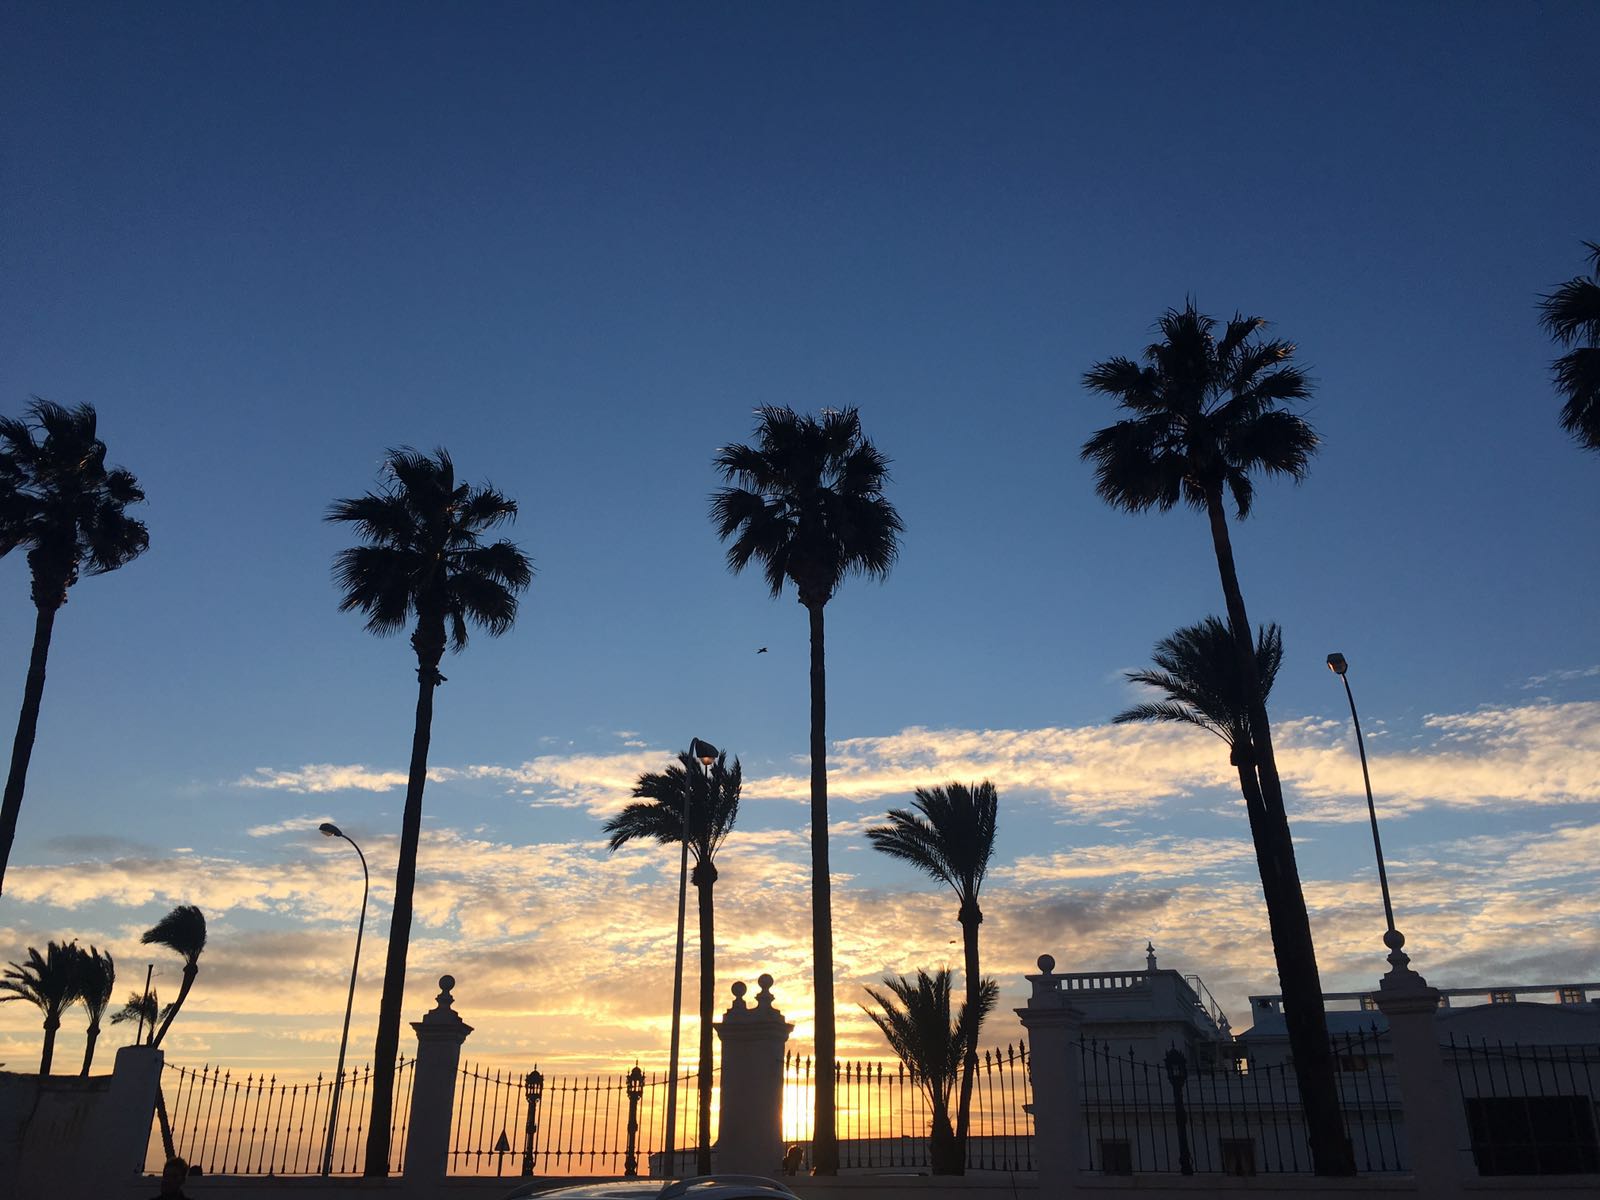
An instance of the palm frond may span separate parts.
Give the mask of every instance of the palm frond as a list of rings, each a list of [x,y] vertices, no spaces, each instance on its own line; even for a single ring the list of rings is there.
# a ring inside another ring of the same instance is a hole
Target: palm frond
[[[141,944],[163,946],[180,955],[185,961],[186,966],[191,966],[197,962],[206,945],[207,935],[206,918],[196,905],[178,905],[141,936]]]

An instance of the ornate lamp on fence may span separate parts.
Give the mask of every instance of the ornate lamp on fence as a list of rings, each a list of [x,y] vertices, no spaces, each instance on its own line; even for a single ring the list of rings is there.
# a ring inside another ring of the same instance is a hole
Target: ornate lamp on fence
[[[1164,1057],[1165,1070],[1172,1090],[1174,1102],[1174,1119],[1178,1141],[1180,1170],[1183,1175],[1194,1175],[1194,1170],[1188,1135],[1188,1125],[1184,1093],[1187,1076],[1187,1061],[1183,1053],[1175,1048],[1169,1048]]]
[[[625,1161],[625,1176],[630,1178],[637,1177],[638,1171],[637,1146],[638,1120],[638,1107],[644,1091],[645,1079],[641,1068],[636,1064],[626,1077],[626,1092],[629,1104],[629,1115],[627,1127],[627,1145]]]
[[[537,1115],[542,1096],[544,1084],[544,1077],[537,1067],[526,1075],[524,1082],[524,1087],[527,1104],[527,1112],[525,1124],[522,1172],[523,1177],[533,1176],[534,1166],[534,1138],[537,1131]]]

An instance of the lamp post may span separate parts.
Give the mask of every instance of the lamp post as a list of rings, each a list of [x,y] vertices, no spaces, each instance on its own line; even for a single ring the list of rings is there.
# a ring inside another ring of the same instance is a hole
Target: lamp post
[[[1399,951],[1404,944],[1404,935],[1396,929],[1376,815],[1363,736],[1353,695],[1347,676],[1348,664],[1343,655],[1336,652],[1327,656],[1327,666],[1343,683],[1347,696],[1357,739],[1376,860],[1387,925],[1383,941],[1392,951]]]
[[[682,982],[685,936],[686,892],[688,872],[690,800],[692,789],[686,772],[681,815],[681,848],[671,1032],[670,1030],[667,1105],[665,1117],[664,1144],[666,1156],[666,1177],[671,1178],[675,1173],[676,1145],[676,1105],[680,1048],[680,1031],[682,1000]],[[689,753],[704,765],[714,761],[718,753],[715,747],[696,737],[691,740]]]
[[[1178,1140],[1180,1173],[1186,1176],[1194,1175],[1194,1170],[1188,1134],[1188,1121],[1184,1095],[1184,1088],[1187,1076],[1187,1064],[1185,1055],[1174,1046],[1165,1053],[1164,1062],[1166,1074],[1174,1097],[1174,1121]]]
[[[532,1177],[534,1170],[535,1153],[534,1148],[534,1138],[538,1128],[537,1115],[543,1092],[544,1078],[541,1072],[536,1067],[525,1076],[524,1084],[527,1103],[527,1111],[525,1125],[522,1177]]]
[[[633,1178],[638,1176],[637,1137],[639,1128],[638,1117],[638,1107],[644,1091],[645,1080],[642,1069],[636,1064],[626,1077],[626,1093],[629,1105],[629,1114],[627,1128],[627,1146],[625,1158],[625,1177]]]
[[[351,1015],[367,906],[370,879],[365,858],[359,846],[333,823],[324,822],[318,827],[323,836],[341,838],[349,843],[358,855],[363,871],[363,895],[356,941],[337,1067],[330,1104],[327,1131],[321,1173],[324,1178],[331,1174],[339,1102],[343,1083],[343,1074]]]

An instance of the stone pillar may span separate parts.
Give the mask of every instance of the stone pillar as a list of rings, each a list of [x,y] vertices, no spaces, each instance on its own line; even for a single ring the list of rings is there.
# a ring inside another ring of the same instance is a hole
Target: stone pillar
[[[722,1020],[714,1025],[720,1041],[722,1082],[717,1150],[717,1172],[774,1176],[780,1174],[783,1157],[782,1116],[784,1049],[793,1027],[773,1005],[772,976],[762,973],[754,1009],[745,1003],[746,986],[742,981],[732,984],[733,1001]]]
[[[1082,1165],[1085,1128],[1083,1116],[1078,1042],[1084,1013],[1070,1006],[1059,977],[1053,974],[1055,959],[1046,953],[1037,959],[1041,974],[1027,977],[1032,989],[1027,1007],[1015,1010],[1029,1036],[1029,1070],[1033,1096],[1034,1140],[1039,1196],[1062,1197],[1074,1191]]]
[[[1419,1197],[1459,1197],[1466,1179],[1476,1174],[1458,1081],[1449,1075],[1439,1047],[1436,1022],[1440,994],[1409,966],[1409,958],[1403,951],[1404,935],[1392,930],[1385,935],[1391,969],[1381,980],[1375,1003],[1388,1021],[1390,1043],[1400,1090],[1406,1133]]]
[[[411,1023],[418,1040],[403,1170],[407,1185],[429,1186],[447,1174],[449,1138],[461,1045],[472,1030],[453,1009],[454,978],[448,974],[440,977],[436,1007],[417,1022]]]
[[[119,1195],[127,1191],[129,1185],[144,1170],[165,1052],[150,1045],[129,1045],[117,1049],[110,1086],[106,1094],[99,1099],[88,1122],[81,1148],[92,1186],[85,1194]]]

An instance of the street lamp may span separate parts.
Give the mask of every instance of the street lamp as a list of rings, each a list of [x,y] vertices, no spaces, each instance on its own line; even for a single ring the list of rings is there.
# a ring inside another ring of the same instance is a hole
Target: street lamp
[[[334,824],[325,821],[318,828],[324,836],[346,840],[355,850],[363,868],[363,896],[341,1041],[329,1112],[327,1132],[321,1171],[323,1178],[331,1174],[339,1102],[343,1083],[343,1074],[351,1015],[367,904],[370,880],[366,861],[360,847]]]
[[[522,1177],[532,1177],[534,1168],[534,1137],[537,1131],[537,1116],[544,1088],[544,1076],[536,1067],[526,1075],[524,1084],[527,1107],[524,1136],[524,1146],[522,1172]]]
[[[664,1137],[668,1179],[675,1173],[676,1139],[676,1105],[680,1048],[680,1030],[682,999],[682,986],[689,845],[689,811],[692,788],[686,773],[681,815],[681,848],[671,1032],[670,1030],[668,1085]],[[689,754],[707,768],[715,760],[719,752],[714,746],[696,737],[691,740]],[[701,1130],[701,1141],[705,1140],[705,1131]]]
[[[1404,944],[1404,935],[1396,928],[1370,781],[1370,777],[1361,726],[1347,675],[1348,665],[1343,655],[1336,652],[1327,656],[1327,667],[1342,680],[1347,696],[1357,739],[1376,860],[1387,925],[1383,941],[1392,951],[1399,951]]]

